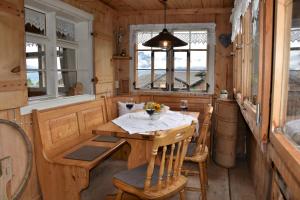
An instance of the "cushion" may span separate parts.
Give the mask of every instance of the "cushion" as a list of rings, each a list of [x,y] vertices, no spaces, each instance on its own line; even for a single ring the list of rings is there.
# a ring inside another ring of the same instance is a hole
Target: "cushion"
[[[122,102],[118,102],[118,106],[119,116],[121,116],[125,114],[129,113],[136,110],[140,110],[144,108],[145,103],[141,103],[137,104],[135,102],[133,106],[132,109],[129,110],[126,106],[126,103]]]
[[[103,136],[101,135],[99,136],[97,136],[97,137],[93,139],[93,141],[100,142],[116,142],[120,140],[120,138],[112,136],[106,135],[108,136],[104,135]]]
[[[146,177],[146,175],[148,164],[146,164],[129,170],[122,171],[114,175],[114,178],[127,184],[128,185],[135,187],[139,189],[143,189]],[[158,165],[155,165],[151,182],[151,186],[155,185],[158,181],[159,167]]]
[[[110,149],[108,148],[95,146],[85,145],[87,146],[83,146],[76,150],[70,153],[65,156],[64,157],[64,158],[76,160],[91,161],[92,161],[104,153],[108,150]]]

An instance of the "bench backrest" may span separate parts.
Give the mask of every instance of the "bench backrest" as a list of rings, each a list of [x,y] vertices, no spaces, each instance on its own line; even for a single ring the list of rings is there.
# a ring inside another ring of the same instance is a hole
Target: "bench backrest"
[[[116,97],[112,97],[106,98],[107,112],[107,116],[108,120],[110,120],[114,119],[118,117],[118,102],[123,102],[130,101],[132,98],[135,103],[139,103],[140,101],[140,100],[139,96],[114,96]]]
[[[35,127],[35,132],[39,142],[40,147],[46,157],[50,158],[54,156],[91,137],[92,137],[92,129],[98,125],[102,124],[107,122],[107,116],[105,103],[104,99],[99,99],[99,100],[87,102],[49,109],[40,111],[34,110],[33,115]]]

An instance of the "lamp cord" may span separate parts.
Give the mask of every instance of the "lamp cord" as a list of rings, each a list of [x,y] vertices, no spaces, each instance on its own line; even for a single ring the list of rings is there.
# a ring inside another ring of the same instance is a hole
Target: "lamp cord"
[[[167,4],[167,0],[164,0],[164,27],[166,30],[166,16]]]

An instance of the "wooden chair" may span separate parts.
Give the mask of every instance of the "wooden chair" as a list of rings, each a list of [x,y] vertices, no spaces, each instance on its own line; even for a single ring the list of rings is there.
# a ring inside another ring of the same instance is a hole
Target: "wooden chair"
[[[185,199],[184,194],[184,189],[187,182],[187,178],[181,174],[181,170],[184,159],[186,155],[188,145],[195,130],[195,122],[191,125],[182,127],[163,132],[157,132],[154,137],[150,161],[149,163],[130,170],[124,171],[119,173],[114,176],[113,181],[114,185],[119,189],[116,199],[121,200],[124,192],[132,194],[142,199],[165,199],[170,197],[179,192],[181,199]],[[166,155],[167,149],[171,152],[170,155],[171,159],[166,162]],[[161,158],[157,159],[159,149],[161,153]],[[160,165],[156,165],[157,160],[159,160]]]
[[[193,173],[199,174],[200,183],[201,187],[200,189],[202,198],[200,199],[202,200],[206,200],[206,190],[208,185],[207,170],[207,161],[209,157],[209,150],[207,144],[207,137],[209,136],[210,132],[211,118],[213,111],[213,107],[209,104],[207,107],[207,111],[205,115],[204,121],[198,138],[196,143],[191,143],[189,144],[187,154],[184,160],[193,162],[198,163],[199,171],[196,172],[188,170],[182,170],[187,173],[185,174],[191,173],[195,174]],[[185,189],[189,190],[199,190],[198,188],[194,188],[189,187]]]

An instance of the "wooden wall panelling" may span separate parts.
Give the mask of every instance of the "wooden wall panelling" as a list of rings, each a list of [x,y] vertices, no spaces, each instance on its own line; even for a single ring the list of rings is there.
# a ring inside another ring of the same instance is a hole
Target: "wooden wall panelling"
[[[10,110],[4,110],[0,111],[0,118],[2,119],[6,119],[11,121],[15,121],[23,128],[25,132],[28,136],[31,141],[32,141],[33,151],[35,151],[35,149],[33,143],[33,135],[32,122],[32,118],[30,114],[28,115],[21,116],[19,110],[17,109],[12,109]],[[36,167],[35,158],[33,158],[33,162],[31,175],[28,183],[22,195],[20,200],[36,200],[41,198],[40,194],[40,190],[38,181]],[[22,153],[19,154],[22,155]]]
[[[275,136],[271,135],[271,139],[272,145],[269,145],[269,154],[271,159],[274,164],[276,170],[278,171],[287,187],[287,190],[290,196],[290,199],[299,199],[300,195],[300,179],[299,172],[300,158],[298,150],[297,150],[283,134],[278,134]],[[297,155],[299,156],[294,156]]]
[[[264,5],[261,3],[263,11],[264,9],[264,13],[263,38],[264,38],[263,42],[263,53],[262,55],[263,59],[262,68],[261,89],[258,90],[261,94],[260,100],[261,106],[261,134],[260,136],[263,143],[266,143],[268,140],[269,127],[270,119],[270,113],[271,91],[272,64],[273,54],[273,25],[274,9],[269,9],[274,7],[274,0],[266,0]]]
[[[226,0],[222,1],[216,0],[205,0],[201,1],[195,0],[173,0],[168,2],[168,8],[171,9],[185,9],[198,8],[201,10],[212,9],[218,9],[220,10],[230,8],[233,6],[233,0]],[[105,0],[100,0],[103,2],[119,11],[127,11],[148,10],[160,10],[164,7],[163,6],[159,1],[154,1],[140,0],[138,5],[134,0],[111,0],[113,1]]]
[[[270,159],[264,154],[261,152],[261,148],[260,145],[254,137],[252,133],[248,131],[247,138],[247,150],[248,160],[247,158],[249,170],[251,175],[253,184],[256,192],[256,198],[259,199],[269,199],[270,195],[271,183],[272,172],[271,163]]]
[[[1,0],[0,19],[0,61],[1,59],[0,66],[0,110],[19,107],[27,104],[27,90],[26,83],[24,43],[24,36],[25,32],[24,23],[24,8],[23,10],[24,2],[21,0],[17,0],[11,1]]]
[[[232,49],[232,45],[231,45],[226,48],[220,43],[219,38],[220,35],[225,33],[226,34],[231,32],[231,27],[230,23],[228,23],[230,15],[226,15],[222,14],[224,15],[216,15],[216,45],[215,66],[215,94],[218,95],[222,89],[226,89],[229,93],[230,95],[233,94],[233,60],[231,55]]]

